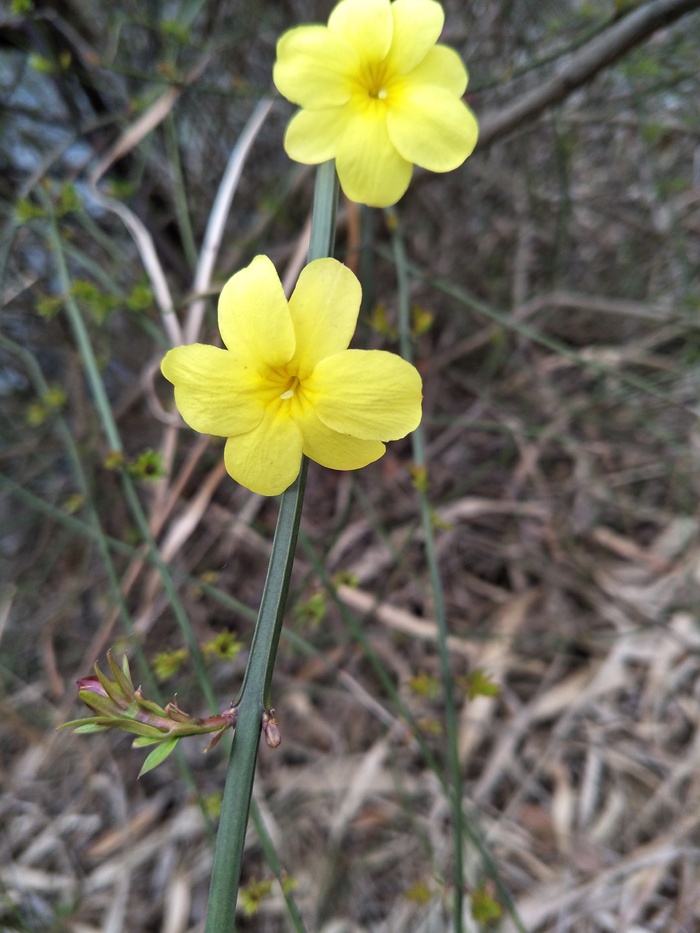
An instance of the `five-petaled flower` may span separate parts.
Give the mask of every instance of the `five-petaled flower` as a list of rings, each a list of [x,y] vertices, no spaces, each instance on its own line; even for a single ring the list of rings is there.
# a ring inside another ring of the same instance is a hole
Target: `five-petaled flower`
[[[197,431],[227,438],[224,455],[227,472],[246,488],[264,495],[275,495],[285,490],[299,475],[302,454],[332,469],[351,470],[377,460],[385,451],[384,441],[400,439],[418,426],[421,415],[421,379],[415,367],[388,351],[348,349],[357,321],[361,296],[360,283],[349,269],[333,258],[315,260],[304,268],[288,303],[274,266],[266,256],[257,256],[249,266],[234,275],[225,285],[219,300],[218,323],[225,349],[199,344],[177,347],[169,351],[162,362],[162,372],[175,387],[175,402],[186,423]]]
[[[436,42],[443,28],[444,10],[435,0],[342,0],[331,13],[327,26],[307,25],[291,29],[279,39],[273,79],[281,94],[302,108],[291,120],[284,139],[286,153],[296,161],[314,165],[334,158],[341,187],[350,200],[384,208],[401,199],[409,184],[414,164],[435,172],[451,171],[461,165],[474,149],[478,133],[476,118],[461,99],[467,87],[468,74],[456,51]]]

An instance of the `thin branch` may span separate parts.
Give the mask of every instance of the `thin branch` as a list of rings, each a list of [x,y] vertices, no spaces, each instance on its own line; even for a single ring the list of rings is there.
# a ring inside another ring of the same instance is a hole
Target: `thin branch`
[[[590,81],[599,71],[615,62],[659,29],[668,26],[686,14],[700,8],[700,0],[655,0],[630,13],[572,55],[552,78],[528,92],[495,114],[487,114],[481,122],[478,146],[483,147],[508,134],[525,122],[537,116],[547,108],[564,100],[578,88]]]

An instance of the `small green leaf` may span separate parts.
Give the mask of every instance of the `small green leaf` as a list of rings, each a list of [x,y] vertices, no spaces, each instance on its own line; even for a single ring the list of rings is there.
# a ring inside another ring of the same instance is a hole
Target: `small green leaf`
[[[138,480],[153,480],[164,476],[166,472],[160,452],[154,451],[151,449],[146,449],[128,466],[128,470],[133,477]]]
[[[47,57],[36,54],[30,54],[27,60],[30,67],[40,73],[45,73],[49,74],[54,73],[56,69],[54,63]]]
[[[266,898],[270,895],[272,888],[272,881],[264,880],[263,881],[253,882],[245,887],[240,889],[239,898],[241,908],[247,916],[252,916],[257,913],[262,902]]]
[[[36,427],[42,424],[46,419],[48,412],[45,406],[39,402],[33,402],[28,405],[26,412],[26,418],[27,424],[31,427]]]
[[[73,493],[63,502],[62,507],[67,514],[73,514],[79,510],[84,505],[85,497],[82,493]]]
[[[155,675],[159,681],[164,681],[176,674],[188,657],[189,653],[187,647],[182,649],[160,652],[153,658],[152,665]]]
[[[212,639],[202,645],[202,650],[205,656],[218,660],[234,660],[242,649],[243,643],[237,639],[236,634],[227,629],[220,632]]]
[[[64,298],[61,296],[47,296],[37,300],[36,309],[38,314],[43,317],[49,319],[61,308],[64,302]]]
[[[211,819],[215,820],[219,818],[221,811],[223,795],[221,791],[214,791],[204,795],[201,802],[206,812]]]
[[[82,206],[82,202],[78,193],[74,185],[68,184],[62,189],[56,205],[56,214],[60,217],[70,213],[78,211]],[[70,67],[70,54],[67,59],[62,55],[59,61],[60,65],[64,68]]]
[[[171,753],[177,744],[178,739],[174,738],[162,742],[148,755],[139,773],[138,778],[160,765]]]
[[[169,730],[159,728],[136,720],[124,718],[114,717],[110,722],[110,726],[114,728],[118,728],[133,734],[144,737],[157,739],[167,734]]]
[[[79,690],[78,698],[99,716],[103,716],[108,717],[113,715],[115,707],[113,702],[109,696],[105,697],[89,689]]]
[[[425,735],[437,737],[442,735],[443,731],[443,727],[441,723],[438,719],[429,717],[422,717],[416,720],[416,724],[418,727]]]
[[[434,700],[439,696],[440,690],[440,681],[435,676],[423,671],[411,678],[408,682],[408,686],[414,693],[423,698],[430,700]]]
[[[44,217],[46,213],[45,209],[34,203],[27,197],[19,199],[15,207],[15,215],[19,223],[25,223],[31,220]]]
[[[109,195],[117,199],[124,200],[128,199],[134,192],[134,185],[132,181],[120,180],[111,179],[106,186],[106,190]]]
[[[494,682],[492,678],[481,669],[477,668],[460,680],[463,684],[470,701],[479,696],[496,696],[500,694],[500,686]]]
[[[322,622],[325,616],[327,609],[326,597],[323,593],[317,592],[304,602],[297,605],[294,609],[294,615],[296,620],[300,625],[315,628]]]
[[[392,340],[397,339],[397,331],[388,321],[386,306],[380,302],[373,309],[370,316],[370,326],[375,332]]]
[[[122,451],[114,450],[108,452],[103,462],[104,469],[113,470],[119,469],[125,465],[125,457]]]
[[[148,747],[162,742],[163,740],[160,738],[155,738],[143,736],[138,736],[132,743],[132,748]]]
[[[295,877],[291,876],[285,876],[282,881],[282,891],[286,894],[290,893],[298,887],[298,882]]]
[[[427,468],[426,466],[411,466],[410,471],[414,487],[419,493],[426,493],[428,490],[429,482]]]
[[[102,726],[91,723],[81,725],[75,728],[75,733],[86,734],[107,731],[107,727]],[[69,722],[64,724],[66,726],[70,726],[73,724]],[[64,727],[62,726],[58,728]]]
[[[487,925],[501,917],[502,911],[500,904],[495,899],[491,890],[492,885],[487,883],[483,883],[472,892],[471,901],[472,917],[479,923]]]
[[[426,881],[418,881],[404,892],[404,897],[408,900],[421,905],[426,905],[431,901],[434,895]]]
[[[134,287],[127,296],[126,301],[126,306],[129,311],[136,313],[140,313],[145,311],[152,307],[154,303],[154,298],[153,293],[147,285],[139,284]]]
[[[188,27],[174,20],[163,20],[160,24],[160,28],[163,35],[171,37],[181,44],[186,44],[190,38],[190,31]]]
[[[411,308],[412,318],[412,333],[414,337],[426,333],[432,326],[434,319],[434,314],[417,305]]]
[[[337,586],[345,585],[356,589],[359,585],[359,580],[357,576],[350,571],[343,570],[333,575],[332,580],[333,585]]]
[[[40,400],[30,403],[27,409],[27,421],[30,426],[35,427],[43,423],[51,412],[58,410],[65,404],[66,399],[66,395],[64,391],[61,387],[55,386],[42,395]]]
[[[125,710],[127,707],[131,698],[123,695],[119,690],[118,684],[112,681],[95,664],[95,670],[98,678],[107,696],[101,696],[90,690],[87,691],[94,696],[92,700],[83,695],[86,691],[81,689],[78,695],[80,699],[92,708],[105,715],[112,715],[116,709]]]
[[[109,665],[116,682],[121,690],[124,697],[133,698],[134,688],[128,667],[124,670],[115,661],[111,651],[108,651],[107,656]]]
[[[71,291],[72,295],[81,302],[98,325],[103,324],[111,312],[121,305],[122,299],[116,295],[101,291],[94,283],[83,279],[75,279]],[[69,198],[64,199],[66,209],[73,209]]]

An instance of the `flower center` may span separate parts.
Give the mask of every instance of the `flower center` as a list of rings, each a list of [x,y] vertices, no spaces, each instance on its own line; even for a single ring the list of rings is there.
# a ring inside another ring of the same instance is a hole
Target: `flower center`
[[[288,400],[293,398],[299,385],[299,379],[295,376],[291,376],[287,381],[285,390],[280,394],[279,398],[283,400]]]
[[[385,101],[388,96],[388,76],[383,62],[367,66],[363,78],[363,83],[369,97],[376,100]]]

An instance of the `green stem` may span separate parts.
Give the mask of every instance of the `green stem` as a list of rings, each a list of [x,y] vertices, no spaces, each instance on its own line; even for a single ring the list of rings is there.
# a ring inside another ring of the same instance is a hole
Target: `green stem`
[[[234,929],[235,910],[261,727],[263,711],[269,707],[269,689],[283,618],[302,508],[307,464],[305,459],[299,477],[283,495],[264,591],[238,706],[238,717],[229,761],[213,866],[205,933],[223,933]]]
[[[317,171],[314,196],[311,234],[308,252],[308,262],[333,255],[335,239],[335,228],[338,197],[338,185],[334,161],[329,161],[320,165]]]
[[[235,928],[235,913],[263,714],[270,706],[270,687],[282,625],[302,509],[308,462],[304,457],[299,476],[281,498],[280,509],[263,595],[238,704],[238,717],[228,767],[213,866],[205,933],[227,933]],[[337,188],[334,164],[330,162],[320,166],[317,173],[308,261],[332,255],[334,241]]]
[[[438,631],[438,646],[445,710],[449,764],[453,832],[454,930],[459,933],[463,930],[463,897],[464,875],[463,849],[464,829],[462,802],[462,778],[458,750],[458,725],[454,697],[452,668],[447,640],[449,632],[444,603],[443,589],[435,544],[432,512],[426,491],[417,483],[425,553],[432,589],[435,615]],[[390,219],[392,242],[397,278],[398,322],[401,354],[407,361],[412,362],[413,352],[411,337],[409,279],[404,245],[395,208],[386,212]],[[420,425],[411,436],[414,462],[418,475],[426,472],[425,440],[422,428]]]

